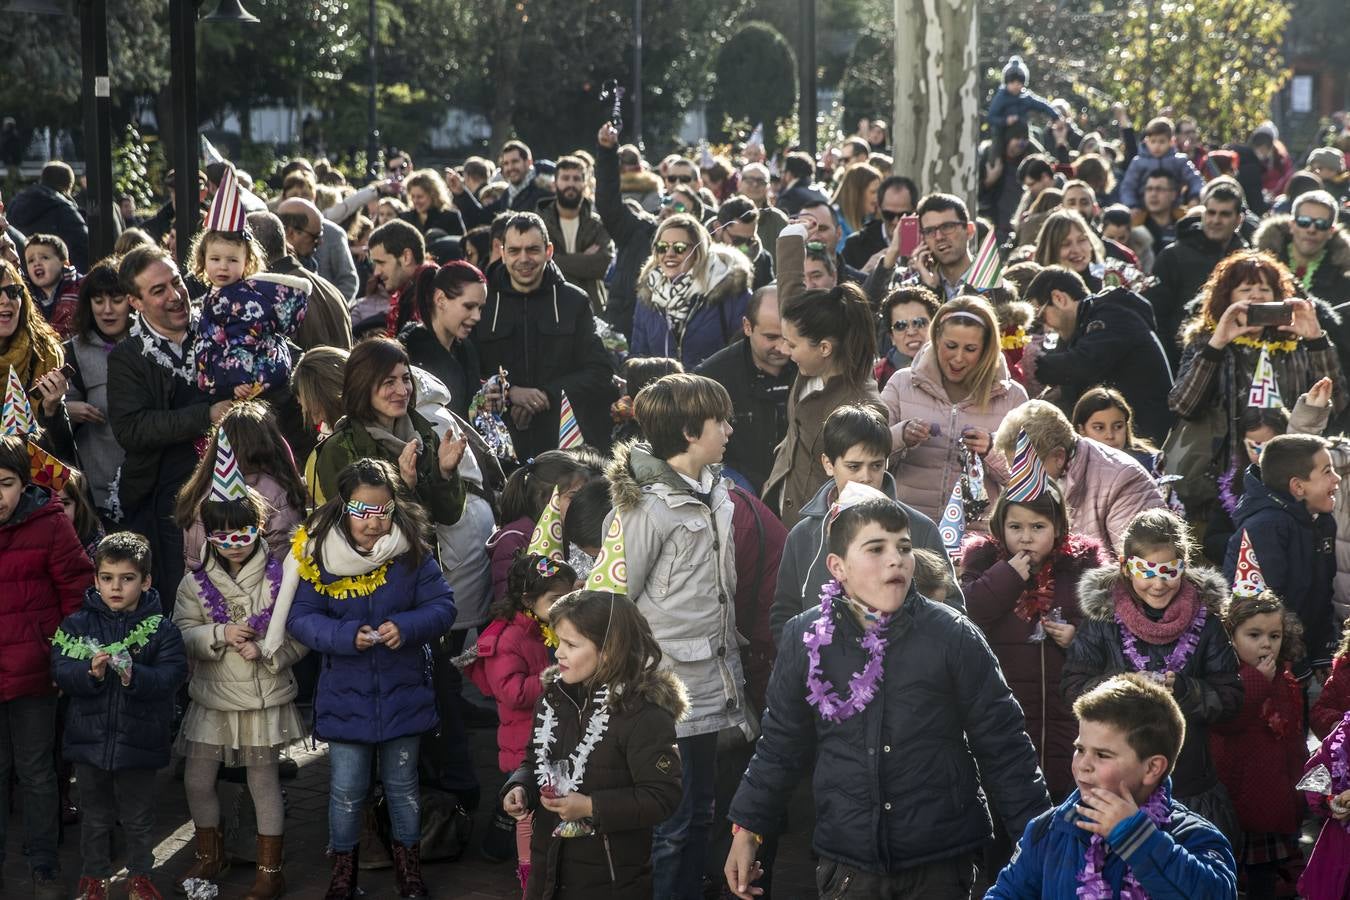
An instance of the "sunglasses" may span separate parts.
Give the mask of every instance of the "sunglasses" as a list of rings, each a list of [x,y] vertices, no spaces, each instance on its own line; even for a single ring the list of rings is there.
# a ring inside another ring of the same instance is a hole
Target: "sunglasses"
[[[1327,231],[1331,229],[1333,225],[1333,221],[1328,218],[1315,218],[1305,215],[1299,215],[1294,218],[1295,224],[1302,228],[1307,228],[1312,227],[1319,231]]]
[[[661,206],[671,208],[677,213],[684,213],[689,211],[688,205],[675,199],[672,196],[662,197]]]
[[[346,505],[346,511],[354,519],[388,519],[392,514],[396,502],[392,499],[382,505],[374,505],[354,500],[349,500]]]
[[[912,215],[912,211],[896,211],[881,209],[881,215],[886,222],[892,222],[907,215]]]
[[[763,178],[755,176],[743,176],[740,180],[742,184],[753,185],[761,185],[759,186],[767,185],[767,180]]]
[[[17,302],[21,300],[24,290],[22,285],[16,283],[7,284],[0,287],[0,294],[2,294],[10,300]]]
[[[891,329],[896,332],[903,332],[911,329],[918,330],[923,330],[929,325],[930,321],[927,317],[920,316],[910,320],[901,319],[892,322]]]
[[[662,241],[654,244],[654,249],[657,255],[664,255],[672,250],[678,255],[683,255],[689,250],[692,245],[690,243],[682,241],[668,242]]]
[[[694,180],[693,175],[669,175],[665,177],[665,182],[668,184],[676,183],[685,184],[692,184]]]
[[[220,549],[239,549],[251,546],[258,538],[259,530],[257,526],[246,526],[240,529],[229,531],[214,531],[209,533],[208,538],[209,542]]]

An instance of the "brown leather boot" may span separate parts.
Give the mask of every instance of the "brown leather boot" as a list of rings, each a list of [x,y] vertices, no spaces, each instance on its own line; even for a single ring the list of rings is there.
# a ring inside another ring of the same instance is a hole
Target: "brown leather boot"
[[[224,851],[223,833],[219,827],[199,828],[195,830],[196,846],[195,861],[185,875],[174,883],[177,893],[185,894],[184,882],[193,879],[214,881],[229,870],[229,860]]]
[[[359,858],[359,846],[351,851],[345,852],[332,852],[333,868],[329,886],[323,900],[355,900],[358,894]]]
[[[405,846],[394,840],[391,846],[395,870],[397,888],[401,898],[421,898],[428,897],[429,893],[421,874],[420,857],[420,842]]]
[[[256,839],[256,869],[255,882],[244,900],[276,900],[285,893],[286,885],[282,874],[283,854],[283,836],[267,836],[259,834]]]

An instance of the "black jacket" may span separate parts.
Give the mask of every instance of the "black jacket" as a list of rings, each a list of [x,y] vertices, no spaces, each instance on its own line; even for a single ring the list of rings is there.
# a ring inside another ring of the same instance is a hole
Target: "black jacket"
[[[560,391],[566,391],[586,443],[606,449],[611,428],[609,405],[617,398],[611,361],[596,331],[588,296],[583,290],[566,282],[557,267],[549,262],[539,287],[527,295],[515,291],[505,265],[489,269],[488,299],[471,339],[477,347],[481,371],[494,372],[504,366],[511,385],[541,389],[550,397],[549,411],[534,416],[529,428],[518,430],[509,414],[504,418],[511,430],[517,456],[522,461],[558,446]]]
[[[472,340],[456,341],[453,350],[447,350],[429,327],[420,323],[409,323],[399,335],[412,363],[435,376],[449,389],[451,398],[447,406],[462,419],[467,419],[469,404],[482,385],[477,348]]]
[[[760,243],[757,254],[751,258],[754,274],[751,289],[755,291],[775,281],[775,271],[773,258],[769,251]]]
[[[441,209],[428,209],[426,223],[420,222],[416,210],[409,210],[400,214],[399,218],[418,229],[424,236],[433,229],[439,229],[452,237],[465,234],[465,224],[460,212],[453,208],[443,208]]]
[[[1178,334],[1185,315],[1186,306],[1199,292],[1218,263],[1228,255],[1247,246],[1247,242],[1236,232],[1226,245],[1220,246],[1204,236],[1199,214],[1189,214],[1177,223],[1177,240],[1162,250],[1156,258],[1152,274],[1157,281],[1145,294],[1152,305],[1157,322],[1157,330],[1173,366],[1179,361],[1181,346]]]
[[[90,264],[90,251],[88,227],[74,200],[42,184],[34,184],[16,194],[6,208],[10,223],[28,236],[38,233],[50,233],[61,237],[68,247],[71,264],[81,273],[87,272]]]
[[[596,182],[594,207],[615,246],[615,260],[608,284],[606,316],[611,325],[631,339],[637,299],[637,280],[643,265],[651,253],[651,245],[657,226],[657,218],[648,212],[637,211],[623,201],[617,148],[598,146],[596,152]]]
[[[875,218],[858,231],[846,238],[841,256],[844,262],[856,269],[862,269],[874,254],[886,248],[888,240],[884,232],[884,219]]]
[[[761,738],[729,809],[730,820],[758,834],[773,833],[799,777],[811,771],[817,814],[812,846],[822,857],[871,872],[889,874],[936,860],[958,857],[982,845],[992,834],[986,795],[1009,834],[1020,834],[1028,821],[1051,806],[1023,716],[987,643],[973,623],[957,611],[926,599],[913,590],[887,627],[883,679],[877,695],[863,711],[837,724],[824,720],[807,700],[808,651],[802,640],[822,613],[817,605],[787,623],[769,684]],[[834,642],[821,652],[823,676],[845,696],[851,676],[864,668],[869,655],[859,644],[862,633],[854,618],[836,605]]]
[[[163,768],[170,760],[174,696],[189,672],[181,634],[162,607],[158,592],[153,587],[143,593],[134,612],[114,612],[104,602],[96,587],[87,588],[83,607],[63,621],[51,648],[53,679],[69,699],[62,747],[64,759],[108,771]],[[110,664],[101,682],[91,675],[90,659],[78,645],[81,638],[91,638],[104,647],[126,640],[143,622],[159,620],[148,628],[148,639],[128,647],[132,663],[130,683],[125,687]]]
[[[1158,445],[1165,440],[1174,418],[1164,401],[1172,387],[1172,373],[1165,352],[1156,332],[1152,308],[1143,297],[1123,287],[1117,287],[1083,300],[1079,305],[1075,332],[1067,342],[1037,358],[1036,377],[1042,384],[1061,387],[1061,406],[1069,413],[1084,391],[1098,384],[1114,387],[1121,392],[1134,411],[1134,431]]]
[[[1178,673],[1173,694],[1186,720],[1186,735],[1172,777],[1177,798],[1192,798],[1213,788],[1219,782],[1209,749],[1208,724],[1233,718],[1241,710],[1244,694],[1235,653],[1220,619],[1220,608],[1228,593],[1228,580],[1214,569],[1188,568],[1184,576],[1196,589],[1208,615],[1194,650]],[[1061,687],[1068,704],[1114,675],[1135,671],[1124,655],[1114,611],[1116,599],[1127,589],[1119,564],[1088,571],[1079,582],[1078,599],[1083,616],[1063,667]],[[1150,668],[1158,670],[1177,642],[1158,646],[1139,639],[1138,650],[1148,656]]]
[[[1233,512],[1235,532],[1229,541],[1223,571],[1232,581],[1243,534],[1247,533],[1268,588],[1279,596],[1303,623],[1308,658],[1295,665],[1295,672],[1301,676],[1312,666],[1328,666],[1333,657],[1338,636],[1333,626],[1333,582],[1336,572],[1335,549],[1337,524],[1332,514],[1312,515],[1306,506],[1284,491],[1271,489],[1262,482],[1259,466],[1252,465],[1243,474],[1244,493]]]
[[[144,354],[141,338],[134,335],[120,342],[108,356],[108,419],[117,440],[126,452],[118,480],[118,495],[125,518],[130,518],[159,490],[176,492],[190,475],[197,462],[194,442],[206,434],[211,427],[209,398],[198,389],[195,382],[186,383]]]
[[[706,359],[695,371],[721,384],[731,396],[734,414],[732,436],[726,448],[723,464],[743,475],[758,493],[771,471],[775,449],[785,436],[787,429],[787,401],[797,373],[797,367],[789,361],[778,376],[772,376],[755,367],[747,338],[743,338]]]

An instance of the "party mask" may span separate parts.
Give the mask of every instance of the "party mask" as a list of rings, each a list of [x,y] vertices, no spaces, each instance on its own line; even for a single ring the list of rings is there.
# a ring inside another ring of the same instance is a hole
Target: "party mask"
[[[394,500],[391,500],[382,505],[374,505],[354,500],[349,500],[346,505],[347,512],[352,518],[361,519],[373,518],[378,519],[387,519],[391,517],[394,507]]]
[[[258,539],[259,531],[258,526],[246,526],[239,529],[228,531],[214,531],[209,533],[208,538],[211,544],[221,549],[239,549],[251,546]]]
[[[1185,567],[1184,561],[1177,559],[1160,563],[1152,563],[1138,556],[1129,556],[1125,564],[1126,570],[1130,576],[1148,579],[1160,578],[1166,581],[1171,581],[1180,577]]]

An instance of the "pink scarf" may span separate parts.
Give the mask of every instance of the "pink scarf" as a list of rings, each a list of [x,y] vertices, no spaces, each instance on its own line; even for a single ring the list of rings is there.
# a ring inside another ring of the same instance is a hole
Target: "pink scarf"
[[[1199,594],[1193,582],[1183,577],[1183,583],[1181,589],[1164,611],[1162,618],[1157,621],[1152,620],[1143,612],[1143,604],[1132,596],[1125,583],[1119,583],[1113,590],[1113,600],[1116,613],[1133,635],[1149,644],[1164,645],[1177,641],[1194,620],[1200,605]]]

